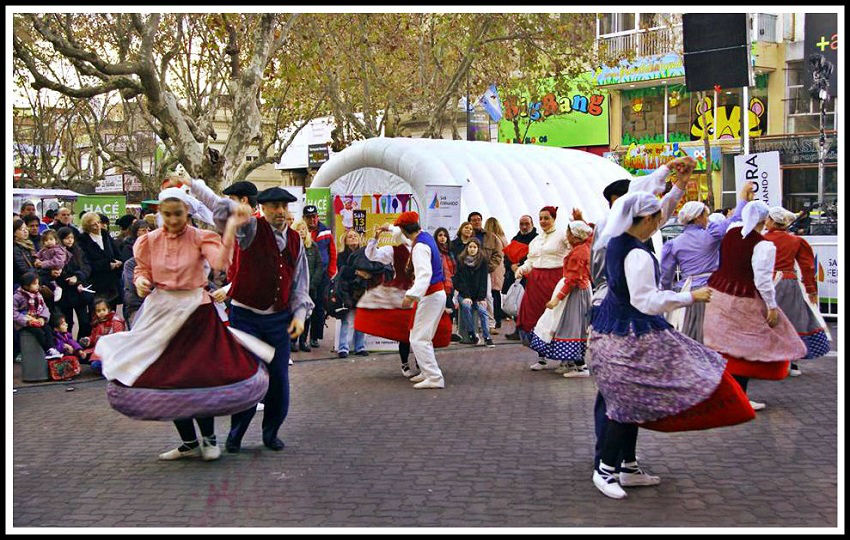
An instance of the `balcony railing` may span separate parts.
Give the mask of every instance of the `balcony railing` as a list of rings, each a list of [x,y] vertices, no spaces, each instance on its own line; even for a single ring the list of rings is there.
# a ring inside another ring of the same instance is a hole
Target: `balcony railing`
[[[671,27],[665,27],[642,30],[627,31],[599,37],[599,44],[605,48],[607,56],[615,57],[633,50],[637,56],[646,56],[659,55],[671,52],[681,52],[682,42],[682,25],[678,24]]]

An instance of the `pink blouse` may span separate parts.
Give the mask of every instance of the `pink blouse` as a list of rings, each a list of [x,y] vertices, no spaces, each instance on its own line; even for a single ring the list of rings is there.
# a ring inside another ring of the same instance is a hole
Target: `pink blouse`
[[[205,287],[208,281],[203,262],[205,258],[214,270],[226,270],[230,263],[230,250],[225,249],[218,234],[214,232],[187,226],[180,234],[169,233],[162,227],[148,233],[135,242],[133,251],[136,262],[134,273],[134,280],[140,276],[144,277],[156,287],[166,290],[188,290]]]

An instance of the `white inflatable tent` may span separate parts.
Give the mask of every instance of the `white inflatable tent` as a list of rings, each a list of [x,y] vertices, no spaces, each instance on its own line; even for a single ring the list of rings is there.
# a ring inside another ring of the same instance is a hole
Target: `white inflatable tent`
[[[412,193],[418,207],[423,227],[427,227],[425,212],[425,194],[427,185],[457,185],[462,186],[460,214],[463,222],[470,211],[478,211],[486,218],[496,216],[509,238],[517,231],[519,218],[525,214],[532,215],[538,230],[537,215],[542,206],[553,205],[559,208],[559,229],[566,225],[573,207],[581,208],[587,221],[598,221],[608,210],[608,205],[602,194],[604,187],[615,180],[632,177],[626,170],[609,160],[584,151],[527,145],[433,139],[391,138],[380,137],[359,141],[333,156],[318,171],[310,187],[331,187],[331,194]]]

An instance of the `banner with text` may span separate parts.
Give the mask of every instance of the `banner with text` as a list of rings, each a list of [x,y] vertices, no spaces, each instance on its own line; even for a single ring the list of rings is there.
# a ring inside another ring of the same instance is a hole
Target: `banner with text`
[[[75,217],[74,222],[79,226],[80,211],[104,214],[110,219],[109,233],[114,237],[120,232],[120,228],[114,222],[126,213],[126,197],[123,195],[103,195],[101,196],[81,196],[76,199],[74,206]]]
[[[383,224],[388,223],[392,224],[401,213],[410,209],[411,194],[338,194],[333,197],[332,208],[335,219],[333,229],[335,233],[337,251],[341,252],[344,247],[344,236],[350,230],[355,230],[360,237],[362,247],[373,236],[376,228]]]
[[[305,206],[310,205],[316,206],[320,221],[327,226],[333,231],[333,223],[329,221],[333,216],[331,205],[331,192],[329,187],[311,187],[306,189]],[[296,220],[303,216],[295,215]]]
[[[820,312],[824,315],[837,316],[838,310],[838,236],[804,236],[803,238],[810,244],[815,256],[815,274],[818,290]]]
[[[755,195],[756,200],[761,200],[769,206],[780,206],[782,202],[782,189],[779,152],[768,152],[744,155],[738,155],[734,157],[735,167],[736,191],[740,191],[746,181],[757,183]]]
[[[448,230],[450,239],[455,237],[461,221],[460,209],[462,186],[452,185],[426,185],[426,205],[425,230],[432,234],[438,227],[444,227]]]

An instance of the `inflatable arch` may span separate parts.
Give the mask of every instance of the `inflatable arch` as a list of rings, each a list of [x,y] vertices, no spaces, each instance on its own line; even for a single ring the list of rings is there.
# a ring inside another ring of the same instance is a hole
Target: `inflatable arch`
[[[509,237],[517,230],[519,218],[526,213],[533,216],[536,227],[538,210],[547,204],[559,207],[559,226],[563,227],[569,219],[571,208],[579,207],[587,221],[598,221],[608,210],[608,205],[602,194],[604,187],[615,180],[631,177],[625,169],[605,158],[583,151],[539,146],[452,140],[399,138],[374,138],[356,142],[341,152],[332,156],[317,172],[311,187],[330,187],[332,194],[413,193],[415,201],[411,208],[420,212],[423,227],[427,227],[425,207],[426,185],[447,185],[462,186],[460,214],[463,222],[470,211],[478,211],[486,218],[493,216],[497,218]]]

